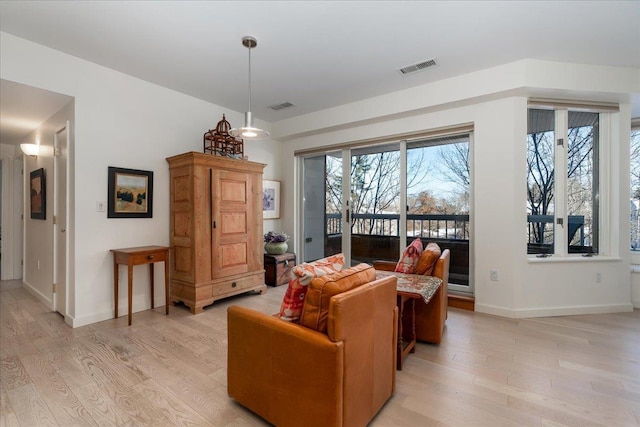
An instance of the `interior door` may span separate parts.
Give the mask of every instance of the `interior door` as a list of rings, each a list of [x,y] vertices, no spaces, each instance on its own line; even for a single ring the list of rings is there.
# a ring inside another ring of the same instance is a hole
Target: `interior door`
[[[68,170],[68,132],[69,122],[66,126],[56,132],[54,139],[54,245],[54,277],[55,291],[53,295],[53,300],[54,310],[65,316],[67,315],[67,253],[68,243],[67,220],[67,202],[68,196],[67,192]]]

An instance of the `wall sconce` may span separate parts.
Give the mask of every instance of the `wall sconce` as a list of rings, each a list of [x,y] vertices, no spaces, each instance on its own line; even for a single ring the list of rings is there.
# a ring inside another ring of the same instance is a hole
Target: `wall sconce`
[[[40,150],[40,146],[37,144],[31,144],[25,143],[23,144],[19,144],[21,149],[24,154],[29,156],[36,157],[38,156]]]

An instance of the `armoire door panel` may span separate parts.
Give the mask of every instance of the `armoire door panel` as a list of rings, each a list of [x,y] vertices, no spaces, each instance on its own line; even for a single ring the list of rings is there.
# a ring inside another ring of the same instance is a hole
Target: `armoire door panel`
[[[239,242],[225,245],[221,245],[221,255],[222,253],[221,261],[222,267],[236,266],[240,264],[246,263],[247,259],[247,246],[246,242]]]
[[[221,218],[221,227],[222,225],[221,233],[222,235],[241,234],[246,235],[248,232],[247,221],[247,217],[246,212],[221,212],[220,216]]]
[[[221,179],[220,182],[220,199],[222,202],[237,203],[246,203],[247,199],[247,187],[246,174],[242,180],[234,179]],[[245,175],[243,174],[233,174],[236,175]]]

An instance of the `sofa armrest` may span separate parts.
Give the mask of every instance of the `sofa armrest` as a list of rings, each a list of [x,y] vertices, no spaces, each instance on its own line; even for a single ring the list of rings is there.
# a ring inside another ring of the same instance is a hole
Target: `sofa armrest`
[[[344,352],[343,342],[333,342],[324,334],[244,307],[232,306],[228,308],[228,351],[227,380],[229,396],[277,426],[300,425],[302,413],[305,419],[304,425],[330,426],[342,419]]]
[[[392,261],[388,261],[376,260],[378,261],[374,261],[372,265],[373,265],[374,269],[382,271],[394,271],[397,264],[397,263]]]

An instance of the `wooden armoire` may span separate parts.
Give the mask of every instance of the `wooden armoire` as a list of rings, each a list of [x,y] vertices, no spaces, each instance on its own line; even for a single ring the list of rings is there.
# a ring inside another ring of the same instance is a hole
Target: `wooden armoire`
[[[190,152],[167,158],[170,174],[170,244],[173,250],[171,261],[170,296],[172,303],[183,302],[194,314],[202,312],[203,308],[219,299],[250,291],[265,292],[263,257],[262,175],[264,164],[194,152]]]

